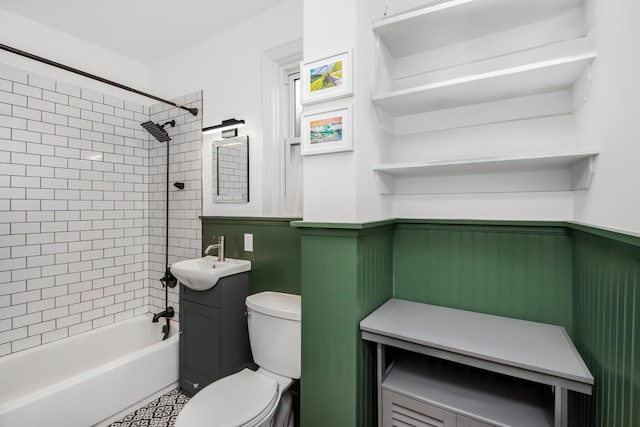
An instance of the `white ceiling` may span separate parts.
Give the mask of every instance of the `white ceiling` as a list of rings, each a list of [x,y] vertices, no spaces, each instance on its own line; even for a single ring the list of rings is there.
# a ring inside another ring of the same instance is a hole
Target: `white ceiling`
[[[80,0],[0,0],[0,8],[69,34],[75,37],[100,46],[146,64],[150,64],[177,51],[198,43],[202,39],[221,32],[242,20],[253,17],[287,0]]]

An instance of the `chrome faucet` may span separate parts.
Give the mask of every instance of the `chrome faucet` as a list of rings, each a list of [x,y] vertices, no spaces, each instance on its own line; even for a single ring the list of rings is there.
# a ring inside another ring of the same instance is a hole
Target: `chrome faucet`
[[[225,261],[224,246],[224,236],[219,236],[217,244],[212,244],[207,247],[204,252],[204,255],[210,255],[209,252],[210,250],[217,249],[217,257],[219,262],[221,262]],[[213,238],[215,242],[215,235],[214,235]]]

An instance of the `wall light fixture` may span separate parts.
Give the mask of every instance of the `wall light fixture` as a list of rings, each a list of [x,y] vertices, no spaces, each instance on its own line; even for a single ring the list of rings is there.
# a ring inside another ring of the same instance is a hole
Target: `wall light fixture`
[[[223,120],[220,124],[208,127],[203,128],[202,131],[203,135],[215,133],[222,133],[222,138],[226,138],[237,137],[238,133],[237,129],[245,125],[245,121],[233,118],[231,119]]]

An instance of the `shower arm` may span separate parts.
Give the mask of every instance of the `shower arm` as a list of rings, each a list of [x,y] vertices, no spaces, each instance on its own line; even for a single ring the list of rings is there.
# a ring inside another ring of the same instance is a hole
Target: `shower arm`
[[[154,100],[188,111],[195,116],[198,114],[198,109],[187,107],[182,105],[138,90],[130,87],[104,78],[60,63],[20,50],[4,44],[0,44],[0,49],[18,55],[58,68],[107,84]]]

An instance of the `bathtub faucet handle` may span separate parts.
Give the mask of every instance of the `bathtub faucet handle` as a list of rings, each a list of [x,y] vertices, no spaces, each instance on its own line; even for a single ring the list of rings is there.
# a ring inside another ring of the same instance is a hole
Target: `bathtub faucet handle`
[[[152,321],[154,323],[158,322],[159,319],[164,317],[165,318],[170,319],[168,318],[173,318],[175,314],[174,308],[170,306],[166,308],[168,309],[154,315]]]
[[[170,268],[169,266],[165,271],[164,275],[160,280],[162,284],[163,288],[164,287],[174,288],[176,285],[177,287],[178,282],[177,278],[171,273]]]

